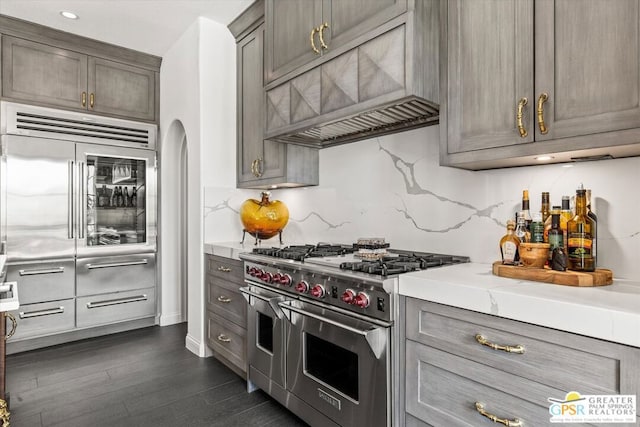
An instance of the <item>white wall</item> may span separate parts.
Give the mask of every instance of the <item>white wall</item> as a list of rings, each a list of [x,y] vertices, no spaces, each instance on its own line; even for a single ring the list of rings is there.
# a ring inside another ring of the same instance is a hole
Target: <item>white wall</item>
[[[161,271],[161,314],[160,321],[162,325],[176,322],[180,318],[179,281],[179,258],[186,255],[177,252],[176,205],[179,200],[174,182],[178,172],[179,159],[177,147],[186,134],[188,157],[187,177],[188,193],[188,264],[188,333],[186,339],[187,348],[202,357],[210,353],[205,343],[204,313],[203,254],[203,204],[202,197],[204,185],[232,186],[235,181],[232,172],[235,164],[228,161],[235,158],[235,42],[226,27],[201,17],[184,33],[163,58],[160,87],[161,93],[160,125],[161,133],[160,155],[161,171],[161,222],[160,226],[162,266]]]
[[[272,191],[272,198],[284,201],[290,210],[290,221],[283,233],[285,242],[327,242],[352,243],[359,237],[384,237],[396,248],[446,253],[471,256],[472,261],[490,263],[500,258],[498,243],[505,231],[505,223],[519,208],[523,189],[530,189],[532,210],[540,210],[541,191],[550,191],[552,204],[560,204],[562,195],[575,195],[575,189],[582,183],[594,193],[594,208],[599,220],[599,267],[613,269],[615,277],[640,279],[640,264],[636,261],[640,249],[640,226],[636,218],[640,203],[634,184],[640,181],[640,157],[574,164],[569,168],[564,165],[545,165],[475,172],[438,166],[439,125],[420,129],[320,150],[320,185],[316,187]],[[237,211],[240,205],[247,197],[258,198],[259,191],[238,190],[208,186],[205,190],[205,241],[216,241],[218,225],[223,223],[230,241],[238,239],[242,230]],[[277,237],[262,243],[277,246]]]

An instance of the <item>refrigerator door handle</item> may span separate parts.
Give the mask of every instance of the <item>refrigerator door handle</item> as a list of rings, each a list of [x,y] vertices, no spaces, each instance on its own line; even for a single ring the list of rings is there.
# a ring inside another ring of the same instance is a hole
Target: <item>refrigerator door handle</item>
[[[78,239],[84,239],[85,235],[85,231],[86,197],[87,188],[85,176],[85,162],[79,162],[79,184],[80,196],[79,207],[78,230]]]
[[[75,239],[74,232],[74,181],[74,161],[70,160],[68,163],[68,216],[67,220],[68,230],[68,239]]]

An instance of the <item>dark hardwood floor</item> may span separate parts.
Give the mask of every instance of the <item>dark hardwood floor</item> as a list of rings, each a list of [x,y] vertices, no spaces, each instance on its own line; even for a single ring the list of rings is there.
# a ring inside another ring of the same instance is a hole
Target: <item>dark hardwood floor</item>
[[[214,358],[201,359],[185,349],[186,324],[163,327],[158,326],[101,337],[13,355],[7,356],[7,390],[10,396],[11,427],[63,426],[68,427],[136,427],[239,426],[302,427],[307,425],[260,390],[250,394],[246,393],[246,383]]]

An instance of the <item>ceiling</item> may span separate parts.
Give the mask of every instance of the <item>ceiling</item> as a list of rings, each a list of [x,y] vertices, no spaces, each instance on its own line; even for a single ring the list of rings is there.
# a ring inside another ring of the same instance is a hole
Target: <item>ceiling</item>
[[[33,22],[94,39],[144,52],[162,57],[190,25],[200,16],[213,20],[226,26],[230,22],[254,0],[0,0],[0,14],[6,15]],[[64,19],[59,12],[64,10],[72,11],[80,17],[76,20]]]

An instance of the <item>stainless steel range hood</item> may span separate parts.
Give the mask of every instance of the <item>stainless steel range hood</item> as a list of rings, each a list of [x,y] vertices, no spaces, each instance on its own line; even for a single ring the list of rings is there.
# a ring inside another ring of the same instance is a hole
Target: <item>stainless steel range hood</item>
[[[322,148],[435,124],[439,122],[439,40],[439,1],[417,0],[409,2],[409,10],[375,29],[362,42],[330,51],[306,66],[268,84],[266,88],[266,139],[286,143]]]

